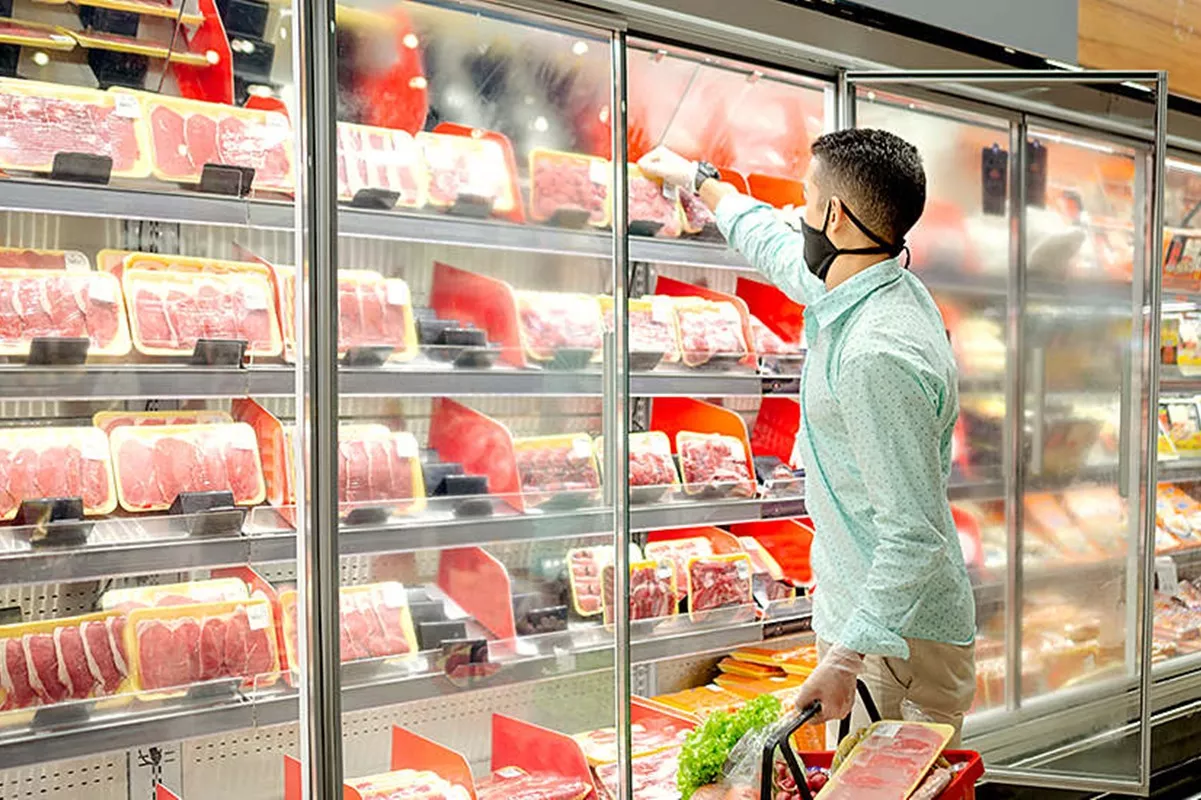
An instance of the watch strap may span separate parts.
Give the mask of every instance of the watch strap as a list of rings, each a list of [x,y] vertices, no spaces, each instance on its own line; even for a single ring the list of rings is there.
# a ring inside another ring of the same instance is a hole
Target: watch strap
[[[694,183],[694,191],[699,193],[701,187],[705,181],[711,179],[716,180],[720,179],[720,172],[714,165],[706,161],[700,161],[697,165]]]

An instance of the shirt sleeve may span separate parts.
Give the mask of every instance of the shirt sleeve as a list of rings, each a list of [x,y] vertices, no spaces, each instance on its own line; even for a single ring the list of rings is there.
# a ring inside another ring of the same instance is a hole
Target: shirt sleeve
[[[859,603],[853,610],[839,638],[840,643],[858,653],[909,658],[909,647],[901,634],[926,584],[945,564],[950,554],[945,525],[947,503],[941,465],[939,406],[946,400],[924,383],[919,370],[898,355],[871,353],[851,357],[841,368],[834,387],[849,438],[852,457],[861,474],[873,515],[877,542],[870,569],[862,585]]]
[[[752,266],[795,301],[805,305],[817,299],[825,290],[823,282],[811,273],[803,261],[803,237],[779,218],[771,206],[745,195],[732,193],[721,199],[715,212],[718,226],[733,248],[744,255]]]

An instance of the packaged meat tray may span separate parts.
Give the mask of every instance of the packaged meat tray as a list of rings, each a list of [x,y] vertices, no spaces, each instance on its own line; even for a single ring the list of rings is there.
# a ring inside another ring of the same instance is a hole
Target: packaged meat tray
[[[345,787],[355,792],[360,800],[471,800],[471,794],[467,788],[450,782],[433,772],[405,769],[368,777],[351,779],[344,782]],[[355,796],[347,792],[344,796],[344,800],[349,800]]]
[[[633,777],[630,795],[638,800],[679,800],[680,792],[677,783],[677,776],[679,769],[680,748],[671,748],[632,759],[631,766]],[[596,767],[596,776],[608,800],[620,800],[618,789],[618,770],[622,767],[615,762]]]
[[[910,797],[954,734],[950,725],[914,722],[877,722],[871,726],[821,792],[822,800],[881,800]]]
[[[567,504],[586,503],[594,499],[600,486],[599,471],[594,457],[591,438],[585,433],[513,439],[513,446],[523,494],[528,505],[540,505],[553,500]]]
[[[428,205],[441,208],[449,208],[462,198],[480,198],[492,201],[492,210],[497,213],[507,213],[515,209],[516,201],[513,195],[510,175],[504,150],[500,144],[494,140],[420,131],[415,137],[421,149],[428,177]]]
[[[746,554],[730,554],[726,555],[696,556],[688,560],[688,591],[690,616],[695,619],[704,611],[731,606],[752,604],[751,564],[750,559]]]
[[[753,572],[757,574],[762,573],[769,575],[773,580],[783,580],[785,576],[780,566],[768,551],[758,540],[751,536],[739,536],[738,540],[741,547],[751,558]]]
[[[737,308],[732,303],[711,301],[698,298],[679,298],[673,304],[679,339],[679,345],[683,362],[686,366],[695,367],[705,365],[718,356],[724,361],[736,361],[746,356],[748,352],[742,325],[742,320]]]
[[[396,657],[414,658],[418,651],[417,640],[405,589],[399,582],[391,581],[343,587],[340,591],[340,657],[342,662],[373,658]],[[290,589],[282,592],[279,597],[287,661],[291,665],[298,665],[297,592]]]
[[[646,503],[658,501],[679,487],[679,479],[671,452],[670,443],[665,433],[657,431],[630,433],[628,438],[630,499],[632,503]],[[603,463],[604,437],[597,437],[594,442],[594,449],[598,463]]]
[[[255,505],[264,501],[265,489],[254,428],[244,423],[214,425],[199,425],[120,427],[111,432],[110,440],[118,495],[122,508],[129,512],[162,511],[168,509],[181,492],[231,491],[236,505]]]
[[[89,260],[82,252],[76,251],[46,250],[16,247],[0,247],[0,269],[52,270],[78,272],[88,272],[92,268]]]
[[[648,235],[653,231],[653,235],[666,238],[676,238],[680,236],[683,226],[683,213],[677,193],[672,189],[665,189],[661,183],[645,176],[636,165],[630,164],[627,172],[628,188],[628,213],[632,231]]]
[[[1185,399],[1175,398],[1160,401],[1160,416],[1166,423],[1170,440],[1178,452],[1191,452],[1201,450],[1201,416],[1194,398]]]
[[[477,800],[584,800],[593,790],[592,782],[576,777],[569,777],[540,772],[531,774],[515,767],[506,767],[495,771],[491,776],[476,783],[475,792]]]
[[[630,368],[636,371],[652,369],[660,362],[677,363],[681,360],[677,340],[671,298],[664,296],[646,296],[646,297],[627,300],[628,348],[630,355]],[[602,295],[597,298],[601,306],[605,332],[614,332],[613,298],[609,296]]]
[[[0,713],[64,702],[119,694],[127,689],[128,670],[123,632],[127,621],[123,615],[108,612],[0,626]]]
[[[524,350],[531,359],[542,362],[553,361],[560,350],[573,350],[590,351],[585,360],[594,360],[600,357],[603,346],[600,307],[595,297],[591,295],[518,290],[514,292]]]
[[[750,679],[761,679],[777,677],[783,677],[786,673],[780,667],[763,665],[740,660],[731,656],[726,656],[717,665],[720,673],[738,676]]]
[[[558,211],[587,212],[587,223],[595,227],[605,227],[610,223],[612,166],[608,160],[597,157],[533,147],[529,155],[531,191],[530,217],[537,222],[545,222],[553,218]]]
[[[637,758],[680,746],[689,730],[685,725],[668,725],[660,728],[650,729],[639,723],[631,723],[631,749],[632,757]],[[615,728],[605,728],[572,735],[591,766],[596,767],[600,765],[616,763],[618,759],[617,745],[618,736]]]
[[[140,353],[151,356],[190,356],[199,339],[232,339],[247,341],[247,355],[276,358],[282,351],[281,334],[269,282],[265,276],[248,273],[224,273],[161,271],[126,267],[122,279],[126,302],[129,309],[134,344]]]
[[[337,170],[339,199],[352,201],[361,190],[376,190],[398,193],[397,206],[408,208],[419,208],[424,205],[427,179],[421,151],[412,135],[408,131],[362,125],[339,121],[337,125]]]
[[[811,673],[817,664],[817,650],[813,644],[799,645],[775,645],[745,646],[735,651],[731,656],[738,661],[781,669],[788,673],[805,675]]]
[[[228,412],[221,410],[202,409],[198,410],[148,411],[127,412],[123,411],[100,411],[93,414],[93,425],[109,435],[117,427],[140,426],[190,425],[232,423],[234,420]]]
[[[613,548],[610,544],[596,547],[578,548],[571,550],[567,553],[567,562],[573,607],[576,613],[584,618],[602,613],[601,580],[602,567],[613,562]],[[636,544],[630,543],[630,563],[634,563],[642,560],[642,553]]]
[[[744,699],[751,699],[764,694],[786,693],[798,689],[804,683],[805,677],[791,675],[756,678],[730,673],[722,673],[715,678],[715,683],[720,687],[733,694]]]
[[[101,609],[105,611],[115,610],[127,613],[135,609],[167,606],[249,600],[250,595],[247,584],[239,578],[220,578],[171,584],[128,587],[108,590],[101,597]]]
[[[132,347],[119,282],[111,274],[37,269],[30,270],[0,269],[0,356],[27,356],[34,338],[88,338],[89,354],[116,357],[128,355]]]
[[[675,575],[668,561],[641,561],[630,564],[629,590],[630,606],[629,617],[631,621],[660,618],[675,615],[678,609]],[[615,564],[604,564],[601,570],[601,589],[604,625],[609,625],[613,623],[614,612]]]
[[[685,492],[690,495],[753,497],[755,490],[743,443],[735,437],[718,434],[708,434],[683,431],[677,433],[676,442]]]
[[[196,683],[228,678],[241,678],[243,686],[262,687],[274,683],[280,669],[271,603],[265,597],[251,600],[145,608],[131,611],[125,626],[126,649],[130,657],[130,672],[133,691],[148,692],[177,689]]]
[[[800,353],[800,346],[785,341],[756,316],[752,313],[749,317],[755,352],[759,355],[795,355]]]
[[[1170,484],[1159,484],[1157,488],[1156,503],[1157,522],[1171,537],[1172,545],[1192,547],[1201,544],[1201,505],[1180,487]]]
[[[420,511],[425,505],[425,492],[417,442],[410,432],[394,432],[380,424],[339,425],[339,499],[344,512],[366,507],[391,507],[400,512]]]
[[[668,561],[673,567],[677,601],[686,600],[688,588],[687,567],[690,558],[698,556],[712,556],[713,546],[710,540],[704,537],[689,537],[673,540],[648,542],[643,548],[648,559]]]
[[[717,226],[716,218],[713,213],[704,203],[698,194],[685,189],[678,192],[684,218],[683,228],[686,233],[695,235],[704,232],[707,226]]]
[[[158,272],[201,273],[227,275],[246,275],[256,278],[270,279],[271,271],[266,264],[254,261],[237,261],[170,254],[165,254],[113,249],[99,250],[96,256],[97,270],[111,273],[121,278],[127,270],[136,269]]]
[[[118,92],[0,77],[0,169],[39,172],[51,172],[55,155],[67,152],[110,157],[112,161],[112,177],[143,179],[150,174],[150,150],[139,104],[123,100]]]
[[[113,92],[132,98],[139,103],[150,130],[153,175],[159,180],[189,184],[199,184],[206,163],[255,169],[252,187],[260,191],[291,192],[294,186],[292,157],[293,139],[288,117],[277,111],[246,108],[115,88]]]
[[[701,719],[716,711],[734,711],[746,701],[742,698],[714,685],[706,685],[668,694],[656,696],[651,699],[670,708],[685,712]]]
[[[23,427],[0,429],[0,520],[10,520],[15,517],[22,501],[46,498],[81,498],[85,515],[107,515],[116,509],[117,497],[107,438],[101,430],[91,427],[64,428]]]

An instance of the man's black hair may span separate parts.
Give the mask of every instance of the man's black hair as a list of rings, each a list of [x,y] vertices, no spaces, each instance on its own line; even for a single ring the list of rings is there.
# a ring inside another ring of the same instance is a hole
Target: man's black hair
[[[822,135],[813,142],[811,152],[818,161],[815,181],[823,203],[834,195],[844,202],[855,216],[876,235],[891,243],[899,242],[920,218],[926,201],[926,178],[920,154],[912,144],[889,132],[877,129],[846,129]]]

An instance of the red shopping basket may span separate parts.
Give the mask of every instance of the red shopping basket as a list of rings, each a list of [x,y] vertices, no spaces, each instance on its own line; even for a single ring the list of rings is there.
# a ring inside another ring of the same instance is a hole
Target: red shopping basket
[[[814,800],[808,788],[805,773],[805,767],[820,767],[829,770],[835,754],[831,751],[794,754],[790,741],[795,732],[820,712],[820,703],[813,703],[804,710],[793,723],[782,729],[764,745],[761,768],[760,800],[772,800],[775,752],[778,748],[796,784],[801,800]],[[939,796],[938,800],[975,800],[975,785],[984,773],[982,759],[977,752],[960,750],[945,750],[942,755],[953,765],[961,765],[948,785]],[[858,680],[858,691],[870,719],[874,722],[880,721],[880,715],[865,684]],[[850,715],[840,722],[840,742],[850,732]]]

